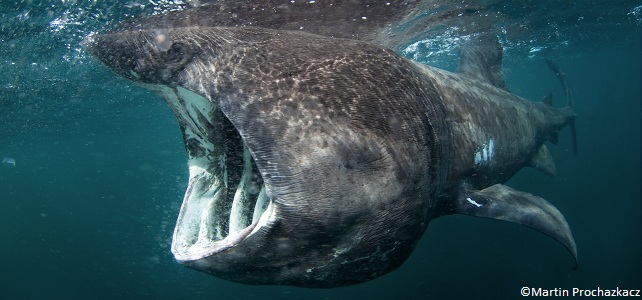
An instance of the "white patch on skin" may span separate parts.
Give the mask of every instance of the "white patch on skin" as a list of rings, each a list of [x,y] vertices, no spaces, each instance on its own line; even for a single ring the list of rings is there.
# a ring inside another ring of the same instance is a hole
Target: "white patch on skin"
[[[480,163],[482,158],[481,159],[481,154],[479,151],[475,153],[475,164],[479,164]]]
[[[484,143],[475,153],[474,160],[475,165],[479,165],[483,163],[489,162],[492,160],[494,153],[494,139],[491,137],[488,143]]]
[[[468,198],[466,198],[467,201],[472,204],[476,206],[477,207],[482,207],[483,205],[478,203],[470,198],[469,196]]]

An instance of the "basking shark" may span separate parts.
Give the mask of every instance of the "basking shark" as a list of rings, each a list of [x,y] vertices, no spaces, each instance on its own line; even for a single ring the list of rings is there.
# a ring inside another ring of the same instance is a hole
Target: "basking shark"
[[[575,115],[570,100],[564,108],[553,108],[549,101],[531,102],[517,96],[506,90],[501,68],[502,48],[495,35],[477,34],[463,46],[458,72],[450,72],[416,63],[393,52],[391,44],[362,36],[380,36],[393,25],[385,18],[369,31],[353,24],[345,26],[361,34],[354,36],[335,36],[306,23],[308,31],[282,25],[300,22],[291,15],[274,17],[279,21],[259,23],[242,15],[245,7],[217,10],[236,19],[250,20],[246,24],[206,22],[207,14],[181,12],[156,19],[147,16],[105,33],[87,38],[85,48],[115,73],[161,94],[178,118],[188,156],[189,182],[175,228],[171,250],[179,263],[227,280],[249,284],[276,284],[310,287],[334,287],[366,282],[398,268],[409,256],[431,220],[445,215],[462,214],[508,221],[528,226],[557,240],[570,251],[577,265],[576,245],[564,216],[546,200],[502,184],[527,165],[554,176],[556,170],[545,141],[555,141],[559,130],[567,126],[574,128]],[[395,6],[393,17],[406,16],[409,10]],[[391,1],[393,6],[412,1]]]

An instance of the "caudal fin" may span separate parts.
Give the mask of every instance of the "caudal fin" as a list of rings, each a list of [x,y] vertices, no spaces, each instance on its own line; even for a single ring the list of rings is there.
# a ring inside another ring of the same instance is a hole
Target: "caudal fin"
[[[549,68],[557,77],[564,91],[567,102],[567,106],[573,109],[574,105],[574,101],[566,79],[566,75],[561,71],[557,65],[550,60],[551,59],[545,58],[546,62]],[[575,118],[573,117],[568,124],[571,130],[571,134],[573,151],[574,156],[578,155],[577,154],[577,138],[575,122]]]

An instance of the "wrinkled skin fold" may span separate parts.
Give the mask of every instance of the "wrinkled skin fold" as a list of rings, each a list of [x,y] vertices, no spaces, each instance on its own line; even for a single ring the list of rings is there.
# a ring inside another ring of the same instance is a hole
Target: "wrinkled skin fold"
[[[496,43],[469,54],[460,73],[452,73],[416,64],[381,46],[356,40],[332,38],[308,33],[252,27],[220,27],[215,26],[122,30],[92,37],[84,46],[114,72],[158,92],[174,111],[181,127],[188,156],[190,179],[174,234],[172,252],[180,263],[224,279],[251,284],[279,284],[313,287],[334,287],[368,281],[396,269],[407,259],[432,218],[455,213],[505,220],[532,227],[560,241],[576,258],[576,247],[564,217],[544,199],[500,185],[524,166],[540,166],[533,161],[551,163],[544,142],[575,118],[571,107],[556,109],[545,104],[526,101],[506,91],[501,85],[501,50]],[[490,51],[499,51],[498,55],[479,58]],[[497,41],[484,38],[480,42]]]

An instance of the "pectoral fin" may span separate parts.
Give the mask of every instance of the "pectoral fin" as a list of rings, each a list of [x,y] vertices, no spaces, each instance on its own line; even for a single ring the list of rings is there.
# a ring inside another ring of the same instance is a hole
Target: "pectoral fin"
[[[577,251],[575,242],[568,224],[562,214],[552,204],[540,197],[524,192],[518,191],[501,184],[497,184],[481,190],[474,190],[464,189],[458,198],[452,213],[463,214],[486,218],[509,221],[530,227],[553,238],[564,245],[571,253],[575,261],[573,269],[577,269]]]

